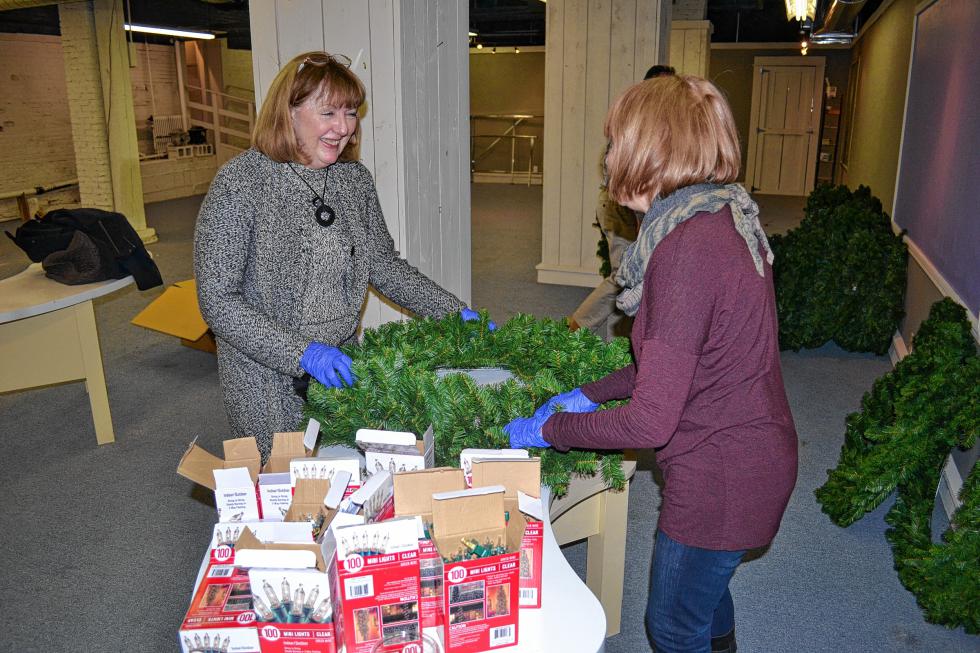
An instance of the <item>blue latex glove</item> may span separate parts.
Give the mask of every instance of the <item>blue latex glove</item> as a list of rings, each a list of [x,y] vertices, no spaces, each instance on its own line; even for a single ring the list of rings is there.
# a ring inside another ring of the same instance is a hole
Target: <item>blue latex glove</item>
[[[350,358],[339,349],[335,347],[312,341],[302,356],[300,363],[301,367],[323,385],[330,387],[339,388],[346,386],[352,386],[356,379],[351,369],[352,362]]]
[[[510,437],[510,448],[525,448],[534,447],[547,448],[551,445],[542,438],[542,427],[548,416],[535,415],[527,418],[516,418],[503,428],[504,432]]]
[[[564,412],[583,413],[587,413],[594,412],[600,405],[592,401],[582,392],[581,388],[576,388],[570,391],[553,396],[535,412],[535,416],[543,416],[545,419],[558,410],[559,404]]]
[[[460,312],[460,316],[464,322],[473,321],[478,321],[480,317],[479,313],[476,311],[465,306]],[[495,331],[497,327],[493,320],[488,320],[488,331]]]

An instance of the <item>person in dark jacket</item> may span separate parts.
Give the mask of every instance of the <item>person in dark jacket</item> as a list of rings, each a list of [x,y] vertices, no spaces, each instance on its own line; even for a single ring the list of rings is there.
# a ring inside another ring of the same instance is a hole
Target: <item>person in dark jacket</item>
[[[633,85],[618,98],[607,116],[609,191],[611,198],[644,214],[637,240],[624,254],[618,277],[622,289],[616,304],[635,319],[631,335],[634,363],[597,381],[550,399],[532,417],[516,419],[505,427],[513,446],[598,449],[653,448],[664,477],[663,500],[657,531],[647,611],[647,630],[658,653],[735,651],[733,604],[728,584],[745,551],[771,543],[796,482],[797,438],[781,375],[770,249],[758,219],[758,208],[741,186],[732,183],[737,177],[740,158],[737,136],[729,105],[711,82],[691,76],[665,76]],[[604,401],[629,399],[625,405],[597,411]]]
[[[608,246],[610,272],[584,300],[568,319],[569,329],[573,331],[583,327],[607,340],[628,331],[632,321],[616,308],[616,298],[621,289],[615,279],[623,252],[636,238],[639,216],[632,210],[615,202],[609,198],[606,185],[605,151],[600,162],[603,179],[600,185],[596,209],[596,222]],[[674,67],[658,64],[650,67],[644,76],[645,80],[664,75],[675,75]]]
[[[358,111],[365,99],[365,88],[349,68],[349,58],[324,52],[307,52],[289,61],[274,78],[257,120],[252,147],[220,168],[200,209],[195,234],[195,271],[201,313],[216,336],[219,371],[227,417],[236,436],[256,436],[263,462],[269,457],[273,432],[295,429],[301,421],[303,401],[294,390],[294,380],[306,372],[325,385],[341,388],[355,383],[351,359],[338,348],[353,340],[369,284],[392,301],[420,315],[434,318],[457,312],[465,319],[474,319],[477,314],[398,255],[388,231],[371,174],[357,159],[357,143],[360,132]]]

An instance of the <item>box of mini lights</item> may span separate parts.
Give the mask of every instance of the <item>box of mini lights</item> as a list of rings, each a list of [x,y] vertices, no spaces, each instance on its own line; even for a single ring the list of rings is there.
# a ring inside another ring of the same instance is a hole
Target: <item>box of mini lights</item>
[[[356,431],[355,438],[356,445],[364,451],[366,468],[368,475],[385,469],[393,474],[400,472],[412,471],[434,467],[434,436],[432,426],[428,426],[421,439],[417,439],[414,433],[361,428]]]
[[[311,454],[313,448],[307,446],[312,430],[312,440],[314,448],[319,427],[319,422],[311,419],[307,432],[286,432],[273,434],[273,442],[270,456],[258,477],[258,486],[260,501],[260,510],[263,520],[283,520],[292,502],[292,480],[289,473],[291,460],[307,457]]]
[[[361,487],[356,490],[340,503],[339,511],[347,513],[362,515],[367,523],[387,520],[394,516],[393,482],[392,476],[388,471],[384,470],[375,473],[368,477]]]
[[[423,524],[423,530],[419,542],[419,554],[421,593],[421,622],[424,630],[440,628],[444,623],[443,600],[443,560],[431,539],[432,509],[432,494],[465,489],[463,474],[460,468],[444,467],[394,474],[394,501],[395,515],[400,517],[419,516]]]
[[[299,544],[315,544],[310,524],[301,522],[251,521],[245,523],[235,522],[220,522],[215,525],[211,542],[209,548],[209,564],[222,564],[226,565],[235,563],[235,553],[240,537],[248,529],[259,542],[275,542]]]
[[[328,577],[324,572],[316,569],[285,569],[251,568],[248,573],[252,589],[254,610],[262,653],[296,653],[305,652],[332,653],[336,652],[336,640]]]
[[[338,643],[348,653],[371,653],[375,651],[390,651],[402,653],[420,653],[422,638],[419,616],[419,597],[418,520],[414,518],[397,518],[385,522],[330,528],[324,539],[324,555],[330,555],[330,576]]]
[[[518,622],[519,566],[522,531],[516,520],[508,523],[505,517],[503,486],[490,486],[459,491],[434,494],[432,498],[434,540],[444,561],[444,585],[443,608],[446,615],[444,642],[447,653],[471,653],[518,644]]]
[[[180,629],[178,637],[183,653],[199,653],[211,651],[234,653],[261,653],[252,605],[252,595],[247,572],[233,565],[210,565],[198,586]]]
[[[294,487],[299,479],[332,481],[337,471],[344,471],[351,475],[347,491],[348,495],[361,486],[360,458],[356,456],[346,457],[331,458],[311,457],[292,459],[289,463],[290,482]]]
[[[284,522],[305,522],[309,524],[314,539],[318,539],[320,535],[333,518],[336,513],[335,509],[330,508],[328,504],[335,501],[339,503],[338,496],[342,495],[346,488],[348,476],[346,472],[338,472],[334,477],[334,482],[323,480],[299,479],[296,484],[293,500],[284,518]]]
[[[220,521],[243,521],[260,519],[256,484],[257,477],[260,470],[260,457],[255,437],[247,437],[223,441],[224,459],[208,452],[196,444],[196,438],[191,443],[178,464],[177,473],[214,491]]]
[[[540,457],[526,460],[474,459],[472,466],[472,481],[474,487],[497,485],[505,487],[504,504],[509,527],[513,522],[523,533],[520,550],[520,589],[519,604],[521,608],[541,608],[544,527],[542,522],[543,510],[540,500]]]
[[[500,459],[501,460],[524,460],[530,457],[528,451],[524,449],[482,449],[468,448],[462,450],[460,454],[460,467],[463,471],[467,488],[473,486],[472,477],[472,465],[474,460]]]

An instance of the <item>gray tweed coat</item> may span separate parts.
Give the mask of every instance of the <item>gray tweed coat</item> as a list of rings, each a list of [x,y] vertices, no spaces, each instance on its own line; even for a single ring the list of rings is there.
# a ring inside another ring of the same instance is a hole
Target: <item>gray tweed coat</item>
[[[237,437],[256,436],[264,462],[270,453],[272,432],[295,429],[301,419],[302,401],[293,390],[292,379],[303,374],[299,359],[312,340],[339,347],[353,339],[369,284],[396,303],[420,315],[438,317],[461,309],[466,305],[398,256],[384,220],[370,172],[360,162],[338,162],[322,170],[309,170],[300,165],[277,163],[255,150],[248,150],[225,164],[217,174],[200,209],[195,234],[195,270],[201,313],[216,336],[220,379],[228,419]],[[337,212],[335,222],[327,228],[315,222],[312,186],[321,195],[326,182],[325,202]]]

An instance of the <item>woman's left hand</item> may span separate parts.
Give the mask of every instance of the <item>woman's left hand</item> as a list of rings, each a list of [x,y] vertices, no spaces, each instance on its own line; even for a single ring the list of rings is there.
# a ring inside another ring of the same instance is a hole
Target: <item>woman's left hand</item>
[[[460,312],[460,316],[464,322],[480,320],[480,314],[476,311],[465,306]],[[488,320],[487,326],[489,331],[494,331],[497,327],[493,320]]]

